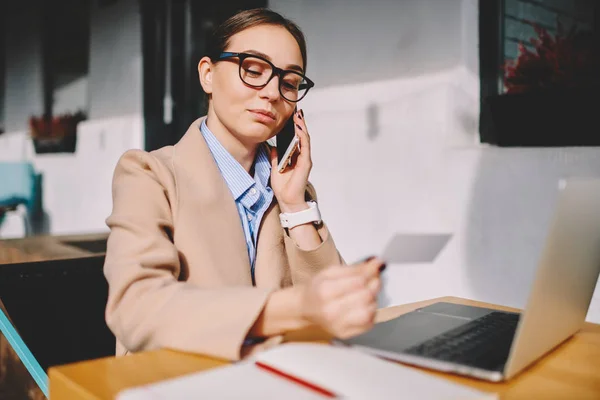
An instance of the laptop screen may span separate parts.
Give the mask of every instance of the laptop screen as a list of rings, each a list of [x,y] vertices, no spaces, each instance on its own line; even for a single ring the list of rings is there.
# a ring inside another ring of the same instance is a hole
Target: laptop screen
[[[46,399],[48,396],[48,381],[47,374],[35,358],[18,333],[0,299],[0,399],[4,399],[8,400],[13,399]]]

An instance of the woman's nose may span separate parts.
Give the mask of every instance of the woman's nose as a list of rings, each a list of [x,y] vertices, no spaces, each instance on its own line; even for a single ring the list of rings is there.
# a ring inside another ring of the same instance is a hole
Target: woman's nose
[[[279,99],[280,95],[279,88],[279,78],[278,76],[274,76],[260,91],[261,95],[268,99],[272,101]]]

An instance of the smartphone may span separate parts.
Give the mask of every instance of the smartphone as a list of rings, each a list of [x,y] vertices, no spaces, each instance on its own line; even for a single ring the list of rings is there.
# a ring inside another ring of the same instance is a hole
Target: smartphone
[[[279,172],[282,172],[291,164],[292,158],[299,149],[299,139],[295,133],[295,123],[293,118],[296,111],[294,109],[294,113],[288,120],[281,131],[276,136],[276,145],[278,160],[278,166],[277,168]]]

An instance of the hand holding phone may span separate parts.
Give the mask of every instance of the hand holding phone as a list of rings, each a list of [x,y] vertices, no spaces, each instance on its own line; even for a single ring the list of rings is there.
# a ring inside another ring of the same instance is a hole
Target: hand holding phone
[[[276,135],[276,143],[278,162],[277,170],[281,173],[290,165],[293,157],[299,150],[299,139],[295,133],[295,128],[294,115],[296,111],[294,109],[294,113],[288,120],[281,131]]]
[[[298,110],[286,123],[281,132],[276,135],[276,148],[272,148],[270,152],[270,158],[272,166],[271,177],[271,187],[282,211],[287,213],[300,211],[307,208],[306,193],[312,167],[310,137],[306,125],[303,112]]]

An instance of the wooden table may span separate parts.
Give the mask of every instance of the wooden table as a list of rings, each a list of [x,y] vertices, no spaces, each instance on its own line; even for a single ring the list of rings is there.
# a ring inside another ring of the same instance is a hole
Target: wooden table
[[[600,399],[600,325],[586,323],[582,330],[547,356],[537,362],[507,383],[491,383],[463,377],[420,369],[421,371],[484,391],[497,393],[499,399]],[[51,368],[49,372],[51,399],[113,399],[120,390],[221,366],[227,365],[226,362],[197,355],[180,353],[168,350],[158,350],[117,358],[107,358]],[[445,297],[404,305],[391,307],[379,310],[377,320],[382,322],[438,301],[443,301],[513,311],[519,310],[485,303],[450,297]],[[314,341],[329,340],[323,332],[306,330],[292,333],[286,336],[286,341]]]
[[[6,264],[48,260],[84,257],[97,254],[101,254],[106,251],[101,245],[107,241],[108,233],[98,233],[96,234],[70,235],[54,236],[56,235],[45,235],[31,236],[23,238],[3,239],[0,240],[0,264]]]

